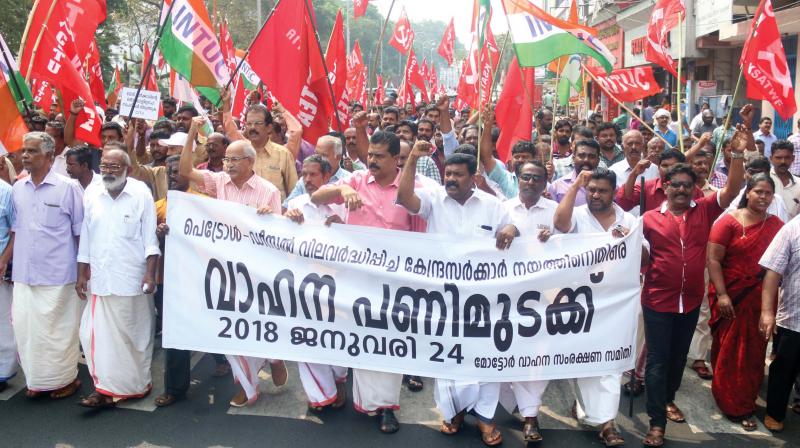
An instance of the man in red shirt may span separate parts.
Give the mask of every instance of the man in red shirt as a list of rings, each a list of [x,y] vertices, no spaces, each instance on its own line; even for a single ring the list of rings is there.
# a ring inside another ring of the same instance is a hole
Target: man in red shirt
[[[685,422],[682,412],[674,403],[675,395],[679,387],[693,333],[697,323],[705,282],[703,278],[710,227],[738,194],[742,185],[744,172],[743,161],[744,149],[755,146],[750,130],[740,125],[733,139],[733,158],[727,183],[723,189],[713,195],[692,199],[692,194],[696,187],[696,175],[690,166],[682,163],[672,166],[665,174],[664,184],[667,200],[659,207],[645,213],[643,217],[644,236],[651,245],[650,262],[645,272],[642,300],[646,344],[648,348],[645,382],[647,395],[647,411],[650,418],[650,429],[643,442],[647,446],[662,446],[667,417],[674,422]]]
[[[666,149],[661,153],[658,166],[659,172],[659,177],[645,181],[644,186],[644,210],[640,210],[640,217],[647,211],[660,207],[667,198],[665,182],[665,173],[674,165],[680,163],[686,163],[687,157],[676,149]],[[642,187],[639,177],[651,166],[651,161],[647,159],[642,159],[632,168],[631,172],[623,185],[619,187],[614,201],[627,212],[640,205],[640,198]],[[703,195],[701,188],[696,188],[693,192],[693,199],[700,199]],[[622,178],[617,181],[622,182]]]

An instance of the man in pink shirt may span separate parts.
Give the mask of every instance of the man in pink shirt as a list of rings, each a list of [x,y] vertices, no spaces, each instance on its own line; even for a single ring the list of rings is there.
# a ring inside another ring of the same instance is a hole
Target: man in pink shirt
[[[349,211],[344,218],[345,223],[389,229],[408,231],[423,231],[425,226],[423,221],[413,216],[403,207],[395,203],[399,184],[400,171],[397,167],[398,158],[400,151],[400,141],[394,134],[382,131],[377,131],[371,136],[367,158],[368,171],[356,171],[351,178],[340,181],[335,184],[322,187],[312,194],[311,201],[317,205],[335,203],[344,204]],[[393,412],[399,408],[399,395],[403,377],[401,374],[378,372],[360,369],[353,369],[353,387],[354,405],[357,411],[372,415],[381,414],[380,430],[385,433],[393,433],[399,430],[399,423]]]
[[[203,117],[194,117],[186,143],[181,154],[179,174],[197,185],[205,193],[217,199],[235,202],[256,208],[258,214],[281,214],[281,200],[280,191],[268,181],[256,175],[253,169],[257,152],[248,140],[239,140],[232,143],[227,147],[223,161],[225,169],[222,173],[195,169],[192,164],[192,147],[199,128],[204,122]],[[231,406],[240,407],[254,403],[258,397],[258,373],[265,361],[263,358],[227,355],[233,375],[242,388],[230,402]],[[279,360],[270,360],[270,364],[273,382],[279,387],[285,385],[288,379],[288,374],[284,362]]]

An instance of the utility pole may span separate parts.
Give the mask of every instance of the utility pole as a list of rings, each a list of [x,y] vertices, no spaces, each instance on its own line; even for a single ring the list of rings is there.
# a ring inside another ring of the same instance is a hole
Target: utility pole
[[[263,26],[262,17],[262,1],[260,0],[256,0],[256,5],[258,22],[257,31]]]

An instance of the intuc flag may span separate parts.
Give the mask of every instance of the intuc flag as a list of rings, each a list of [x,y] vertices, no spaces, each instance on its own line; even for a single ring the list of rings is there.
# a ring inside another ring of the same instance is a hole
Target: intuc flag
[[[122,88],[121,76],[119,68],[115,66],[115,70],[110,84],[106,93],[107,104],[113,107],[116,107],[116,104],[119,97],[119,93]]]
[[[0,67],[2,67],[2,76],[0,76],[0,142],[7,152],[12,152],[16,151],[22,147],[22,138],[28,130],[18,107],[14,92],[18,87],[14,85],[15,79],[14,67],[10,67],[5,64],[5,60],[0,60]]]
[[[365,15],[368,5],[368,0],[353,0],[353,8],[354,18],[356,19],[364,15]]]
[[[585,67],[593,76],[597,84],[608,94],[620,101],[629,102],[634,102],[646,97],[654,95],[660,92],[661,88],[654,78],[652,66],[639,66],[631,68],[614,70],[611,74],[607,74],[598,68],[592,67]]]
[[[448,63],[448,65],[452,65],[454,58],[455,33],[454,26],[454,18],[451,18],[451,20],[446,28],[438,49],[438,54],[442,56]]]
[[[565,55],[550,62],[548,68],[551,72],[560,74],[566,66],[569,61],[570,55]],[[568,22],[574,24],[580,24],[579,19],[577,5],[576,0],[572,0]]]
[[[747,82],[747,97],[755,99],[765,99],[771,104],[782,119],[787,120],[797,111],[796,99],[792,85],[792,78],[789,68],[777,25],[771,0],[762,0],[754,17],[749,39],[745,42],[740,61],[740,65]]]
[[[204,0],[164,0],[160,23],[164,28],[159,45],[159,50],[168,64],[185,78],[213,103],[217,103],[219,99],[218,87],[227,84],[230,74],[229,70],[210,20]]]
[[[647,30],[647,38],[645,44],[645,59],[666,69],[676,77],[678,77],[676,61],[670,56],[668,47],[669,31],[679,24],[680,18],[685,18],[685,8],[682,0],[658,0],[653,8]]]
[[[73,37],[75,34],[68,22],[65,4],[58,0],[45,0],[37,2],[31,13],[30,24],[31,32],[23,46],[23,50],[20,59],[21,72],[28,79],[36,78],[40,83],[46,81],[59,90],[66,108],[76,99],[82,99],[86,105],[76,118],[75,139],[100,147],[100,130],[102,123],[96,110],[90,88],[83,74],[81,59],[78,55]],[[42,95],[46,95],[44,88]],[[34,46],[36,50],[34,57]]]
[[[502,161],[507,161],[511,153],[511,149],[516,142],[522,140],[531,140],[533,116],[531,105],[533,100],[530,96],[534,90],[534,68],[520,68],[515,56],[511,62],[504,82],[502,91],[496,105],[495,114],[500,133],[497,143],[498,155]]]
[[[23,100],[30,106],[34,103],[32,94],[24,78],[21,74],[15,58],[7,46],[5,41],[0,34],[0,52],[3,52],[0,56],[0,66],[6,81],[9,85],[18,109],[22,113],[26,112]],[[5,63],[9,62],[10,66]]]
[[[403,54],[406,54],[413,45],[414,34],[407,16],[405,9],[403,8],[401,15],[395,26],[394,32],[389,43],[393,47]]]
[[[323,57],[317,44],[311,11],[306,11],[306,1],[280,1],[254,40],[247,58],[253,70],[269,88],[272,94],[302,125],[304,139],[312,144],[329,130],[329,118],[334,109],[329,93],[328,80],[323,63]]]

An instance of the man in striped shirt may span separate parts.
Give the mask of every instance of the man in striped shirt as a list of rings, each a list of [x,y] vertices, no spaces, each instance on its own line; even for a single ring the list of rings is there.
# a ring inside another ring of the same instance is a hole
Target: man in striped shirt
[[[217,199],[235,202],[256,208],[258,214],[281,214],[281,192],[272,184],[254,173],[256,152],[252,144],[247,140],[238,140],[228,145],[223,161],[225,169],[222,173],[195,169],[192,164],[192,143],[204,121],[203,117],[196,117],[192,122],[186,144],[181,155],[179,174],[195,184],[208,195]],[[240,390],[229,403],[238,408],[253,403],[258,399],[258,373],[266,360],[261,358],[227,355],[236,381],[242,386]],[[285,385],[288,379],[288,374],[284,362],[279,360],[270,360],[273,383],[279,387]]]

